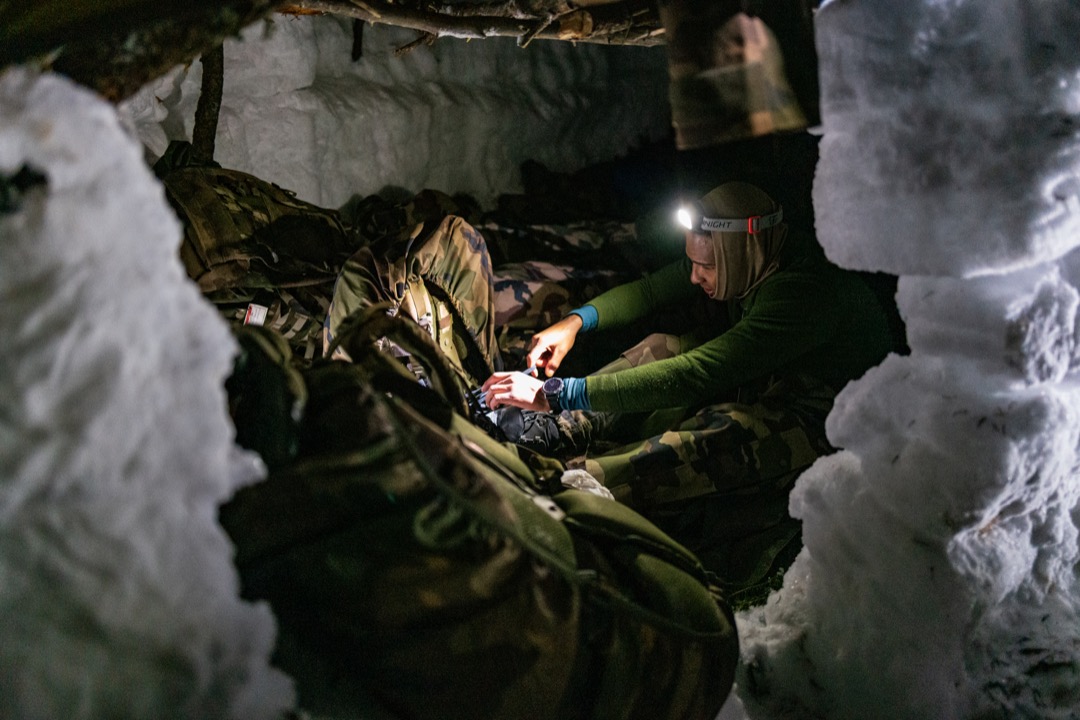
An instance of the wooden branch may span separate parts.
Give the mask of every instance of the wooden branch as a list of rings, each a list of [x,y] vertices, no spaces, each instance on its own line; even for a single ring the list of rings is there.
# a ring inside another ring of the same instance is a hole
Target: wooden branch
[[[518,39],[518,43],[520,47],[525,48],[534,39],[551,26],[555,19],[552,17],[548,17],[540,21],[536,22],[532,29]]]
[[[0,66],[34,62],[63,73],[114,101],[122,100],[178,64],[186,63],[212,49],[250,23],[289,4],[289,0],[101,0],[88,2],[65,0],[0,1]],[[659,45],[665,41],[654,0],[621,0],[599,4],[600,0],[549,0],[503,0],[499,2],[449,3],[445,0],[292,0],[291,12],[336,14],[370,23],[381,23],[414,29],[433,38],[446,37],[472,38],[513,37],[524,45],[535,39],[645,46]]]
[[[502,17],[526,20],[562,15],[574,9],[577,5],[572,6],[565,0],[499,0],[495,2],[444,4],[428,4],[426,8],[429,12],[433,12],[443,15],[467,17],[467,16]],[[624,0],[614,0],[619,3]]]
[[[422,31],[416,39],[394,50],[394,55],[398,57],[402,56],[421,45],[432,45],[437,38],[433,35]]]
[[[316,11],[417,30],[438,37],[453,37],[465,39],[480,39],[494,37],[512,37],[526,43],[534,39],[621,45],[652,46],[664,44],[663,30],[654,5],[646,0],[632,0],[596,6],[589,10],[579,8],[550,19],[537,14],[527,17],[515,17],[523,14],[516,2],[443,6],[440,11],[390,3],[386,0],[294,0],[283,11]],[[474,14],[482,7],[494,14],[483,15]]]
[[[223,46],[219,45],[214,49],[202,55],[202,73],[201,90],[195,113],[192,140],[192,149],[195,159],[201,163],[209,163],[213,161],[218,123],[223,91],[223,77],[224,71]]]

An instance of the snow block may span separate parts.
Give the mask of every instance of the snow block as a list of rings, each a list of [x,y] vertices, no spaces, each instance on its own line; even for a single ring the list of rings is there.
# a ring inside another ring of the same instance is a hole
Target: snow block
[[[291,681],[268,665],[276,628],[268,608],[241,602],[230,542],[216,520],[218,505],[262,472],[259,460],[235,447],[223,385],[237,347],[223,322],[185,276],[178,255],[180,227],[135,140],[125,133],[112,106],[58,76],[39,76],[17,68],[0,75],[0,173],[7,201],[0,213],[0,319],[6,341],[0,345],[0,641],[0,718],[228,718],[243,720],[279,717],[293,702]]]
[[[1034,4],[1016,0],[988,4],[974,0],[944,3],[895,3],[888,0],[825,3],[814,19],[821,67],[823,134],[814,197],[818,235],[829,257],[840,266],[905,275],[947,275],[961,277],[1011,270],[1054,260],[1080,244],[1080,138],[1076,132],[1080,111],[1075,99],[1080,91],[1080,8],[1066,0]]]

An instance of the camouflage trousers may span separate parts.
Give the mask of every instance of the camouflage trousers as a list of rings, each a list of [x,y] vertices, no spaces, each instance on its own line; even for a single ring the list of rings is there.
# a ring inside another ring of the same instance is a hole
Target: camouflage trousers
[[[580,414],[576,420],[590,424],[599,450],[570,461],[567,465],[585,469],[609,488],[618,500],[637,509],[689,548],[731,587],[744,588],[764,580],[785,548],[798,548],[800,525],[787,514],[787,497],[797,477],[819,457],[834,451],[826,439],[824,425],[837,391],[811,378],[798,376],[768,381],[762,393],[697,409],[674,409],[645,414]],[[610,372],[670,357],[689,349],[693,342],[670,335],[653,335],[598,372]]]
[[[624,503],[640,508],[683,500],[715,492],[725,492],[769,482],[793,469],[805,468],[823,452],[832,451],[824,437],[824,421],[832,405],[835,391],[804,376],[770,380],[754,398],[710,405],[696,411],[686,408],[665,409],[649,413],[618,414],[571,411],[567,426],[577,423],[589,426],[588,436],[572,438],[577,445],[588,444],[591,451],[570,462],[594,475]],[[696,346],[700,338],[654,333],[596,372],[606,374],[674,357]]]

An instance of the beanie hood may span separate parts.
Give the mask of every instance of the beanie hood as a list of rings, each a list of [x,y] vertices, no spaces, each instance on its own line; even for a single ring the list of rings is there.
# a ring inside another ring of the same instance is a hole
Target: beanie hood
[[[779,268],[779,255],[787,235],[787,224],[783,222],[755,233],[713,231],[709,233],[713,249],[717,273],[713,299],[724,300],[743,297]],[[729,182],[715,188],[699,200],[700,209],[709,217],[740,218],[770,215],[780,210],[780,206],[765,192],[753,185],[742,182]]]

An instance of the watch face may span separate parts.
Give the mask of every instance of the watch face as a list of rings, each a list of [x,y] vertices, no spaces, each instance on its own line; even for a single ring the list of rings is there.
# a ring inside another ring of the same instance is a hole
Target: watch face
[[[546,394],[556,394],[562,391],[563,381],[561,378],[554,377],[546,380],[543,385],[543,392]]]

